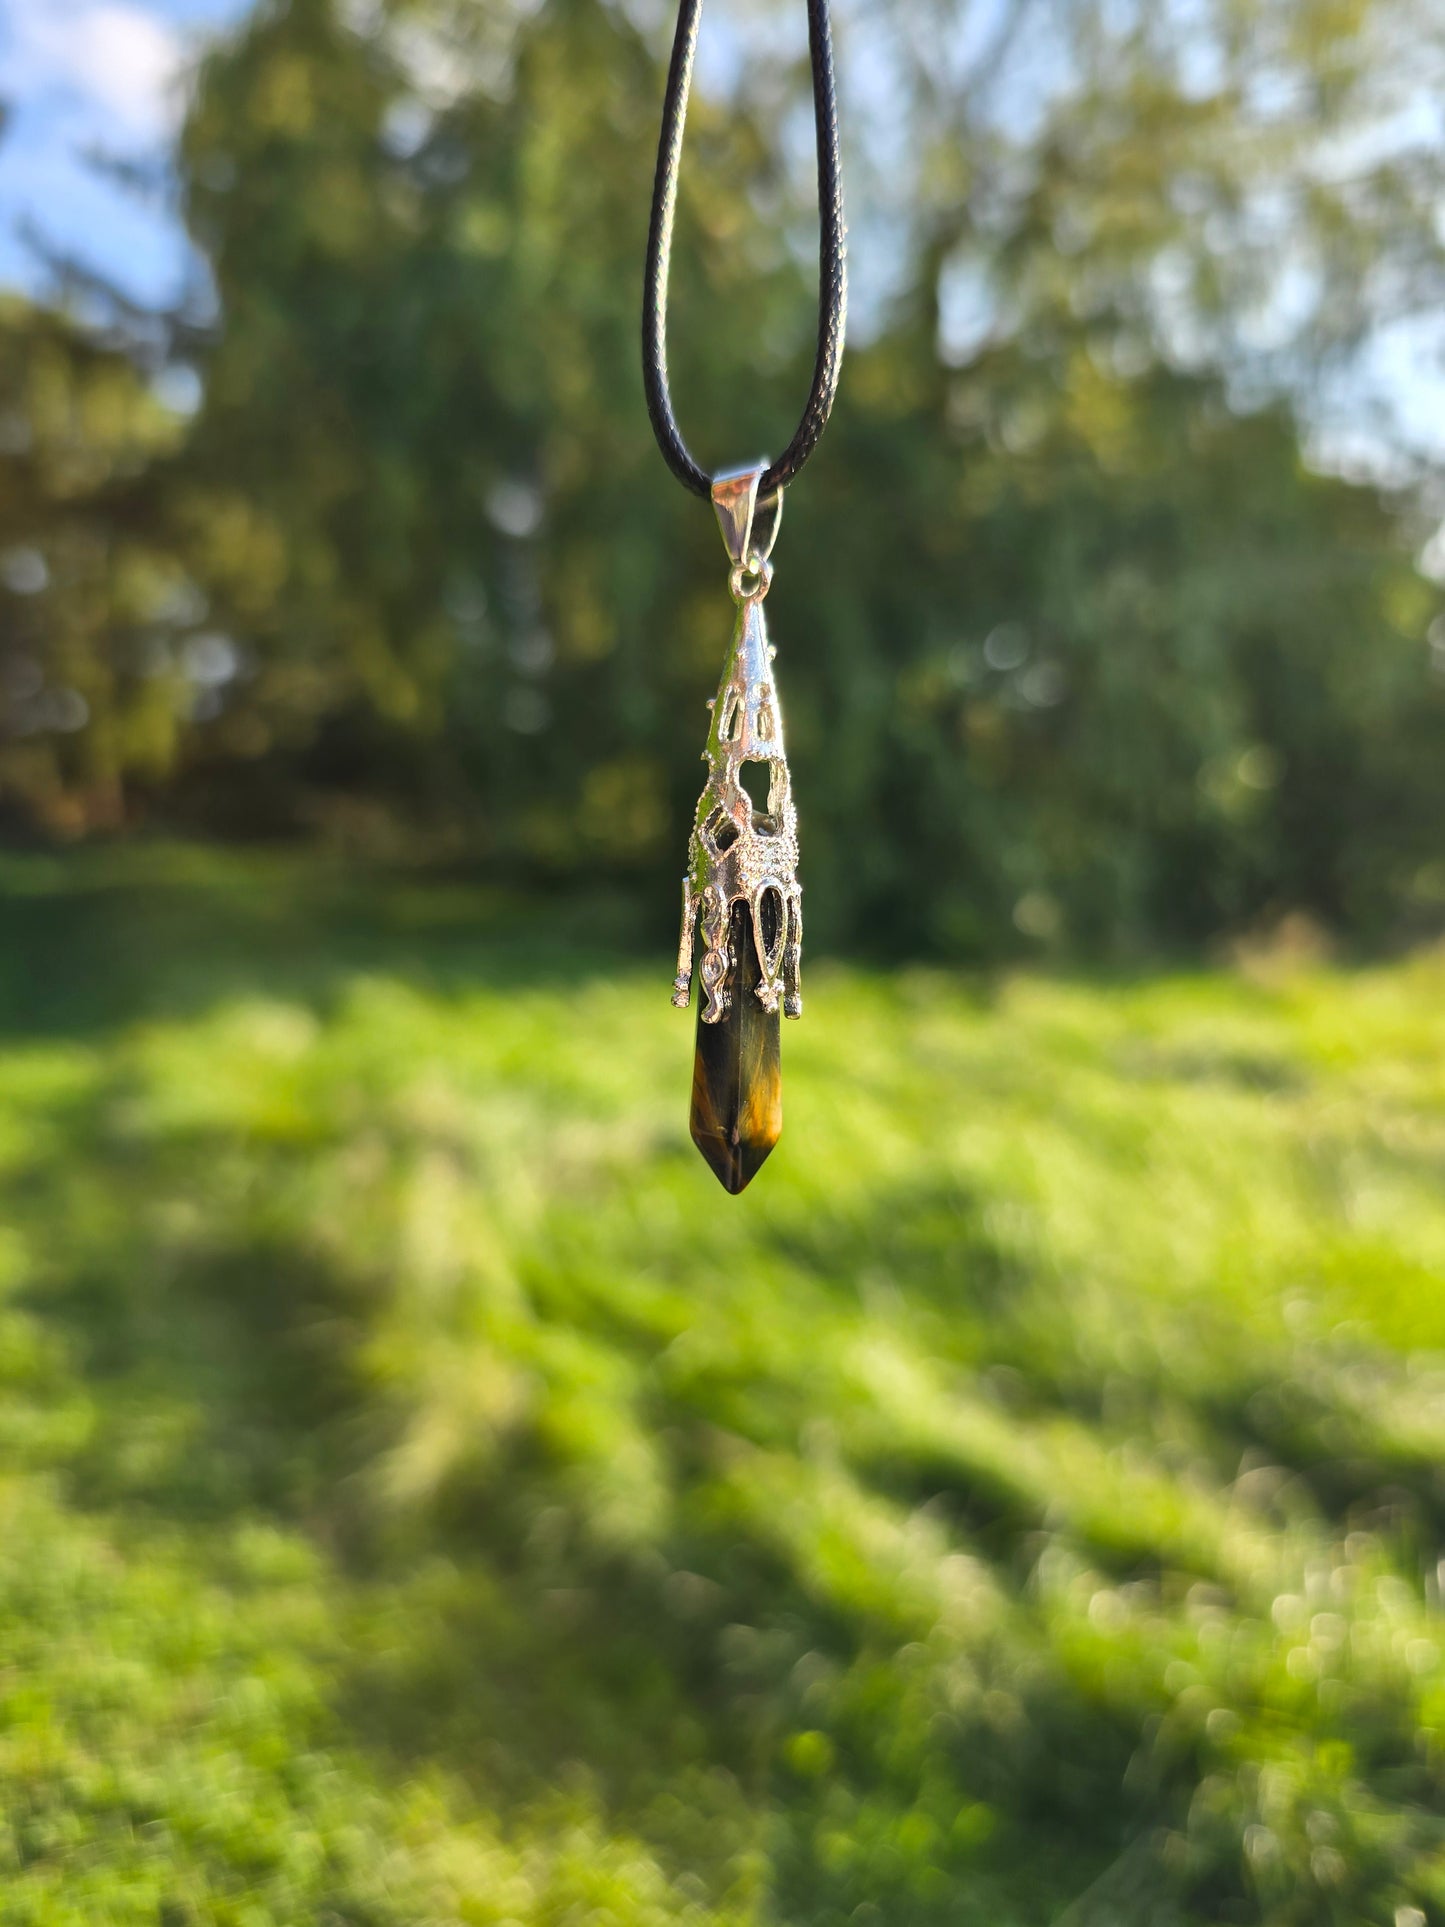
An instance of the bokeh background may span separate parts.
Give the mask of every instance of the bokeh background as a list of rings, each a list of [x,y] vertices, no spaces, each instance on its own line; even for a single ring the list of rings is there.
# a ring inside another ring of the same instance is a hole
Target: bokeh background
[[[8,0],[0,14],[0,1801],[0,1919],[17,1926],[948,1927],[1436,1927],[1445,1920],[1445,847],[1445,16],[1426,0],[838,0],[854,283],[852,341],[834,425],[790,503],[771,608],[805,841],[808,1018],[785,1032],[786,1135],[746,1197],[726,1199],[686,1138],[691,1022],[669,1009],[678,876],[730,609],[712,517],[667,476],[645,425],[636,334],[669,8],[653,0]],[[704,29],[674,257],[673,384],[690,440],[719,466],[782,445],[811,367],[816,237],[803,7],[715,0]]]

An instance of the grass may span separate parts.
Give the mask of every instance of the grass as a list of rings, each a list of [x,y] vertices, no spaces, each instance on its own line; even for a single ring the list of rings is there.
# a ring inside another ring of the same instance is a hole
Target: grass
[[[1361,971],[1175,975],[1126,984],[812,969],[807,1021],[786,1031],[786,1136],[742,1200],[723,1196],[685,1136],[690,1023],[668,1009],[669,957],[641,960],[462,888],[368,885],[304,865],[172,854],[8,863],[0,883],[0,1910],[7,1927],[483,1923],[490,1927],[894,1927],[1215,1923],[1412,1927],[1445,1921],[1444,1676],[1438,1566],[1445,1495],[1445,958]]]

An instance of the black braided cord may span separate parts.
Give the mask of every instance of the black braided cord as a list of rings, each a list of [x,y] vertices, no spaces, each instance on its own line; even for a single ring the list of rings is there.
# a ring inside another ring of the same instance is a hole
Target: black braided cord
[[[818,343],[810,395],[792,441],[760,479],[760,501],[796,478],[824,432],[837,391],[845,335],[847,284],[840,146],[828,0],[808,0],[809,42],[814,94],[820,218]],[[685,486],[706,499],[712,482],[688,449],[673,413],[667,372],[666,315],[670,257],[686,111],[703,0],[681,0],[668,74],[649,227],[643,309],[643,370],[648,411],[658,445],[671,470]]]

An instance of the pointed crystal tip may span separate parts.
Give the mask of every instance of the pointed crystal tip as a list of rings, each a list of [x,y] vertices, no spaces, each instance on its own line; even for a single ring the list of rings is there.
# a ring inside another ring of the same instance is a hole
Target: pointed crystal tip
[[[756,1095],[744,1108],[743,1114],[730,1120],[717,1114],[701,1073],[695,1068],[694,1092],[690,1129],[693,1141],[725,1189],[734,1196],[742,1192],[768,1156],[781,1134],[781,1083],[775,1068],[769,1090]],[[761,1012],[764,1022],[777,1022]]]
[[[777,1010],[765,1011],[754,994],[761,977],[746,906],[734,904],[729,934],[729,1007],[719,1022],[706,1023],[700,1007],[695,1053],[690,1125],[693,1141],[725,1189],[734,1196],[744,1190],[780,1138],[782,1125],[780,1019]]]

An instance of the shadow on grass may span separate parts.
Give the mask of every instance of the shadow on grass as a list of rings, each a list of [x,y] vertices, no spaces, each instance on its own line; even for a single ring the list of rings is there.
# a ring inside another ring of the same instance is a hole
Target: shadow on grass
[[[584,1783],[618,1824],[633,1828],[678,1870],[719,1885],[738,1853],[770,1847],[781,1894],[809,1895],[816,1918],[849,1906],[857,1876],[819,1860],[814,1836],[827,1825],[821,1789],[787,1763],[790,1735],[810,1721],[809,1680],[883,1665],[896,1632],[821,1596],[779,1550],[712,1512],[707,1490],[719,1473],[712,1416],[672,1407],[662,1438],[671,1503],[652,1534],[623,1549],[599,1539],[564,1462],[529,1428],[488,1457],[465,1458],[419,1509],[379,1504],[377,1470],[402,1415],[387,1410],[363,1361],[382,1279],[349,1275],[292,1234],[250,1234],[228,1213],[186,1208],[188,1181],[215,1162],[219,1146],[205,1133],[181,1133],[142,1150],[116,1133],[116,1091],[106,1086],[55,1114],[64,1149],[10,1171],[0,1193],[4,1222],[38,1242],[60,1225],[47,1275],[23,1299],[84,1387],[92,1421],[54,1466],[75,1505],[195,1528],[266,1516],[310,1534],[348,1576],[357,1628],[349,1671],[332,1683],[340,1728],[402,1781],[442,1765],[504,1813]],[[1131,1823],[1123,1776],[1135,1735],[1052,1674],[1000,1729],[976,1710],[949,1715],[931,1751],[943,1801],[984,1803],[1001,1817],[990,1842],[969,1843],[974,1874],[1020,1890],[1015,1866],[1030,1828],[1048,1825],[1057,1857],[1025,1917],[1045,1919],[1053,1896],[1093,1878],[1102,1798],[1115,1831]],[[900,1708],[858,1708],[834,1740],[842,1781],[892,1810],[900,1796],[884,1755],[900,1740]],[[869,1232],[909,1286],[887,1207]],[[931,1904],[897,1916],[921,1921],[947,1917]],[[625,1346],[628,1334],[604,1316],[607,1343]]]
[[[260,995],[302,1004],[322,1014],[347,980],[375,971],[441,992],[478,985],[500,990],[576,985],[617,969],[642,943],[629,905],[612,897],[515,899],[493,888],[328,867],[320,861],[178,851],[144,862],[145,853],[91,854],[59,863],[33,858],[0,861],[0,1036],[90,1038],[137,1020],[190,1018],[229,1000]],[[659,927],[655,949],[666,961],[668,934]]]
[[[232,1139],[189,1128],[136,1137],[125,1124],[129,1092],[103,1069],[80,1094],[55,1099],[32,1154],[16,1156],[0,1178],[0,1219],[38,1258],[24,1304],[84,1393],[88,1422],[70,1441],[46,1449],[75,1503],[157,1516],[183,1527],[268,1515],[313,1537],[347,1578],[350,1663],[330,1682],[340,1728],[403,1781],[442,1766],[504,1813],[579,1780],[679,1869],[721,1888],[735,1858],[767,1854],[782,1920],[843,1921],[864,1897],[890,1927],[941,1927],[959,1917],[959,1885],[977,1918],[1044,1923],[1078,1895],[1077,1921],[1169,1919],[1155,1830],[1181,1824],[1196,1785],[1210,1771],[1209,1741],[1192,1730],[1157,1753],[1153,1741],[1167,1696],[1142,1660],[1102,1658],[1086,1600],[1074,1623],[1050,1623],[1035,1579],[1047,1550],[1089,1564],[1100,1592],[1133,1584],[1156,1602],[1211,1574],[1169,1573],[1172,1554],[1062,1522],[1048,1490],[1031,1490],[1005,1463],[926,1445],[892,1449],[848,1437],[846,1414],[831,1448],[809,1442],[824,1348],[777,1363],[741,1355],[677,1389],[657,1376],[658,1330],[628,1319],[594,1278],[599,1250],[568,1230],[586,1226],[588,1199],[554,1197],[529,1264],[587,1271],[549,1317],[580,1350],[573,1381],[550,1383],[533,1365],[532,1407],[503,1438],[469,1442],[419,1498],[386,1499],[383,1470],[412,1415],[401,1376],[376,1359],[388,1298],[411,1287],[382,1269],[349,1270],[286,1198],[305,1146],[252,1146],[240,1181],[226,1171]],[[391,890],[376,902],[349,882],[335,894],[260,873],[115,891],[34,889],[6,899],[13,914],[0,1007],[12,1033],[89,1037],[142,1016],[177,1018],[258,988],[321,1008],[346,978],[372,969],[444,992],[488,985],[573,984],[606,967],[606,952],[578,953],[565,923],[551,947],[453,891]],[[908,1318],[907,1338],[961,1397],[1002,1364],[992,1417],[1027,1428],[1066,1419],[1114,1449],[1105,1369],[1069,1354],[1070,1282],[1032,1266],[990,1236],[984,1203],[956,1185],[916,1183],[843,1216],[756,1221],[754,1259],[864,1336],[898,1339],[904,1315],[838,1281],[885,1279]],[[1420,1547],[1441,1525],[1435,1467],[1400,1447],[1382,1453],[1326,1379],[1298,1397],[1281,1393],[1281,1362],[1229,1345],[1189,1403],[1188,1427],[1227,1482],[1227,1467],[1262,1445],[1282,1472],[1309,1477],[1325,1538],[1362,1520]],[[578,1467],[604,1478],[611,1448],[587,1434],[585,1401],[594,1379],[638,1385],[631,1416],[658,1459],[659,1500],[629,1540],[603,1529]],[[976,1564],[995,1604],[962,1634],[890,1585],[908,1563],[916,1529]],[[1317,1716],[1321,1736],[1378,1760],[1422,1802],[1405,1691]],[[1257,1919],[1239,1863],[1220,1857],[1198,1879],[1191,1919]],[[772,1459],[785,1475],[770,1517],[768,1487],[750,1514],[729,1502],[737,1466]],[[479,1369],[487,1341],[461,1343],[458,1369]],[[1136,1415],[1179,1388],[1138,1386]],[[534,1326],[549,1323],[545,1293],[527,1308]],[[749,1411],[766,1415],[767,1436],[746,1435]]]
[[[360,1363],[382,1279],[348,1276],[293,1235],[239,1236],[236,1223],[173,1215],[188,1172],[207,1167],[218,1147],[200,1133],[145,1153],[115,1141],[109,1092],[65,1116],[65,1154],[14,1174],[2,1203],[7,1224],[83,1227],[68,1266],[28,1302],[76,1363],[94,1407],[94,1425],[62,1469],[76,1503],[104,1511],[120,1505],[189,1525],[269,1513],[310,1533],[351,1576],[359,1628],[348,1673],[334,1681],[336,1713],[346,1734],[403,1781],[440,1764],[504,1813],[579,1783],[677,1868],[719,1884],[765,1815],[782,1918],[829,1919],[857,1903],[858,1870],[829,1859],[840,1787],[882,1826],[929,1825],[931,1864],[967,1866],[971,1892],[1018,1920],[1044,1921],[1100,1880],[1095,1899],[1134,1919],[1121,1890],[1160,1872],[1110,1876],[1122,1840],[1147,1838],[1178,1795],[1174,1787],[1130,1785],[1151,1715],[1147,1698],[1075,1677],[1051,1655],[1021,1585],[1053,1527],[1004,1480],[922,1457],[870,1464],[871,1491],[945,1518],[955,1544],[986,1560],[1017,1618],[1019,1645],[972,1658],[979,1688],[961,1703],[880,1696],[868,1680],[897,1668],[897,1630],[829,1602],[785,1556],[710,1514],[712,1416],[671,1407],[662,1433],[672,1505],[651,1536],[623,1551],[599,1543],[554,1453],[526,1429],[488,1459],[465,1460],[417,1511],[374,1511],[376,1463],[391,1442],[392,1422]],[[913,1193],[886,1197],[853,1237],[911,1299],[940,1302],[944,1282],[920,1228],[942,1213],[965,1229],[975,1317],[1006,1325],[1008,1297],[1036,1281],[990,1248],[966,1206]],[[895,1919],[948,1920],[952,1886],[917,1893],[882,1850],[866,1881]],[[797,1736],[818,1720],[814,1681],[854,1681],[829,1719],[830,1772],[822,1780],[798,1765]],[[948,1844],[947,1826],[971,1811],[988,1814],[987,1835]],[[1247,1919],[1235,1891],[1218,1897],[1217,1919]],[[1049,1386],[1025,1387],[1032,1415],[1050,1410]],[[1240,1415],[1231,1405],[1208,1416],[1232,1435]],[[605,1318],[607,1343],[626,1346],[627,1331]],[[1344,1513],[1368,1496],[1356,1487],[1338,1495]],[[1241,1410],[1258,1390],[1253,1376],[1238,1389]],[[899,1747],[917,1756],[900,1780]],[[1047,1864],[1030,1848],[1048,1838]]]

